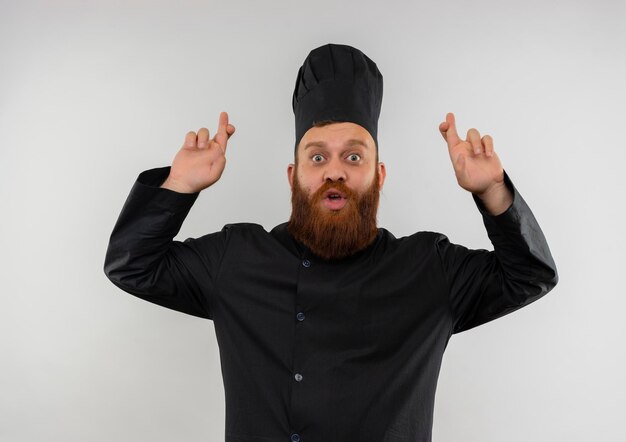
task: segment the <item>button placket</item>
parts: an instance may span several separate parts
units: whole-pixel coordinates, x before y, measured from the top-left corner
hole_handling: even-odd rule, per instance
[[[301,400],[310,394],[303,383],[304,377],[302,373],[295,371],[301,367],[301,362],[300,352],[306,352],[306,337],[309,332],[303,324],[294,328],[295,333],[295,340],[292,377],[294,381],[302,385],[292,389],[292,405],[297,408],[292,412],[299,417],[292,422],[295,428],[302,424],[301,419],[305,419],[308,400]],[[307,308],[306,303],[310,301],[308,297],[303,296],[302,286],[306,287],[305,293],[310,292],[311,280],[314,276],[313,262],[303,254],[300,257],[300,262],[303,268],[298,278],[298,285],[296,291],[296,308],[295,312],[296,324],[302,323],[306,318],[305,312]],[[294,432],[290,436],[291,442],[303,442],[300,434]]]

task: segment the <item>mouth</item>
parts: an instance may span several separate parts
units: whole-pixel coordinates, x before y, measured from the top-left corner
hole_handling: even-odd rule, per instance
[[[346,205],[347,201],[345,194],[335,189],[330,189],[324,193],[323,203],[325,207],[331,210],[340,210]]]

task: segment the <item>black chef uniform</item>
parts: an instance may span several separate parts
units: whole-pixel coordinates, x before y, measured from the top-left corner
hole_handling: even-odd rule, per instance
[[[345,260],[329,261],[320,260],[289,234],[284,223],[267,232],[261,225],[247,223],[227,224],[221,231],[182,241],[173,241],[199,193],[186,194],[159,187],[169,174],[170,166],[143,171],[137,177],[112,232],[103,268],[110,281],[126,292],[152,303],[214,321],[225,392],[226,442],[431,442],[435,390],[443,354],[451,335],[491,321],[531,303],[548,293],[558,282],[557,270],[541,228],[505,170],[505,183],[513,194],[513,203],[505,212],[493,217],[477,196],[472,195],[495,250],[471,249],[450,242],[444,234],[424,230],[399,239],[382,227],[372,245]]]

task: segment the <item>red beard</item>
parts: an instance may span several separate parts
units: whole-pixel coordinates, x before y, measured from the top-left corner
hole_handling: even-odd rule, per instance
[[[357,193],[340,181],[326,181],[310,198],[300,186],[297,177],[297,171],[294,172],[292,195],[292,212],[288,224],[289,233],[305,245],[316,255],[327,260],[344,258],[366,248],[375,238],[378,232],[376,218],[379,201],[379,175],[377,169],[371,187],[362,194]],[[333,188],[343,193],[347,199],[346,205],[341,210],[329,210],[322,207],[325,192]]]

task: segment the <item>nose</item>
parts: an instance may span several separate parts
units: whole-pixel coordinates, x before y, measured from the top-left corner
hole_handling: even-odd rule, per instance
[[[324,181],[328,180],[333,181],[345,181],[347,177],[345,172],[345,168],[341,165],[340,161],[335,159],[329,162],[324,172]]]

